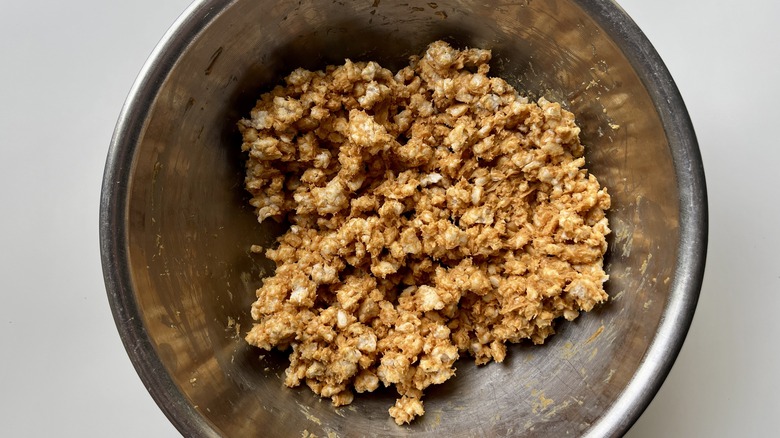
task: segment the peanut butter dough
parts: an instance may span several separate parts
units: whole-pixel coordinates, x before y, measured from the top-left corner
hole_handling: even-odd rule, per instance
[[[505,360],[507,342],[517,343],[527,338],[538,345],[554,332],[553,321],[561,316],[570,321],[607,298],[602,285],[608,278],[602,267],[609,228],[605,212],[611,204],[607,191],[584,168],[583,148],[573,114],[548,101],[529,102],[502,79],[488,76],[491,51],[478,49],[457,50],[439,40],[395,74],[373,62],[350,62],[315,72],[298,69],[258,101],[249,118],[240,121],[246,164],[246,187],[259,220],[289,221],[290,228],[265,255],[276,263],[276,272],[264,279],[251,312],[256,323],[246,337],[247,343],[268,350],[275,348],[291,351],[284,384],[294,388],[302,383],[337,406],[351,404],[354,392],[371,392],[381,385],[395,385],[400,397],[388,411],[400,426],[423,414],[422,392],[431,384],[440,384],[455,375],[455,361],[463,354],[470,354],[478,364]]]

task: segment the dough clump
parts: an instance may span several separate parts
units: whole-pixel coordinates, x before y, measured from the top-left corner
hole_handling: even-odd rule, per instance
[[[553,321],[561,316],[569,321],[607,299],[602,258],[607,247],[609,194],[586,169],[574,114],[545,99],[530,103],[502,79],[488,76],[491,51],[472,48],[460,51],[439,40],[395,74],[374,62],[350,62],[320,71],[294,70],[281,85],[262,95],[250,117],[238,122],[247,159],[245,184],[260,222],[270,219],[289,222],[289,229],[265,255],[276,263],[276,272],[264,279],[250,313],[256,322],[245,338],[249,344],[268,350],[276,348],[291,351],[284,384],[292,388],[303,384],[338,407],[353,402],[353,392],[371,392],[381,385],[394,385],[400,397],[388,411],[400,426],[423,414],[422,392],[430,385],[443,383],[455,374],[455,360],[467,353],[479,364],[504,361],[507,344],[529,339],[539,345],[554,332]]]

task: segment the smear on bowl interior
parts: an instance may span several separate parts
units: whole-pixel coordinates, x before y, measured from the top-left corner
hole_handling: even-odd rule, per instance
[[[553,321],[561,317],[571,320],[605,300],[603,260],[609,228],[605,212],[611,204],[608,192],[587,172],[574,115],[546,99],[530,102],[502,79],[488,76],[491,51],[479,49],[457,50],[439,40],[395,74],[374,62],[350,62],[320,71],[294,70],[282,84],[260,97],[249,118],[238,122],[247,159],[245,184],[259,220],[289,221],[289,229],[265,255],[276,263],[276,272],[264,279],[251,310],[255,323],[245,341],[266,350],[277,348],[291,353],[284,383],[292,388],[303,384],[338,407],[353,402],[353,394],[393,385],[400,396],[388,412],[400,426],[423,414],[423,391],[430,385],[442,383],[455,375],[455,360],[467,353],[479,364],[504,361],[507,344],[529,339],[539,345],[554,332]]]

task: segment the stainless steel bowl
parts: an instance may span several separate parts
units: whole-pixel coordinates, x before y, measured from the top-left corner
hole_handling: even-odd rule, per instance
[[[704,174],[693,129],[683,102],[662,61],[638,28],[618,6],[607,0],[531,0],[501,3],[465,0],[426,2],[301,0],[296,2],[252,0],[196,1],[171,28],[144,67],[121,114],[107,159],[101,204],[101,246],[107,290],[118,329],[136,369],[156,402],[185,436],[301,436],[307,431],[318,436],[399,436],[419,433],[424,436],[619,435],[627,430],[650,402],[674,362],[692,319],[702,279],[706,251],[707,213]],[[249,308],[262,276],[273,267],[248,255],[250,243],[270,244],[280,230],[259,225],[244,201],[240,142],[234,123],[249,111],[256,97],[295,67],[320,68],[345,59],[372,59],[394,69],[439,37],[458,45],[494,49],[493,73],[504,77],[525,93],[562,101],[578,116],[589,168],[613,195],[606,287],[613,299],[572,323],[559,324],[559,332],[543,346],[513,345],[505,362],[477,368],[468,360],[459,361],[457,377],[426,392],[426,415],[409,426],[397,427],[386,413],[396,397],[390,390],[357,397],[352,406],[336,409],[304,388],[288,389],[281,384],[286,356],[249,348],[240,337],[251,327]]]

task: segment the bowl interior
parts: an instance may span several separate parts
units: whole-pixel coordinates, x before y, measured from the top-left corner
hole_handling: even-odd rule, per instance
[[[303,0],[298,2],[236,1],[217,7],[208,2],[196,3],[165,40],[143,74],[113,148],[126,152],[118,183],[125,188],[113,202],[123,213],[113,235],[123,282],[112,302],[121,332],[136,318],[136,339],[126,340],[137,368],[165,412],[184,431],[239,436],[274,432],[277,436],[328,435],[348,436],[449,435],[581,434],[590,430],[614,404],[634,377],[656,335],[676,279],[680,238],[680,197],[670,143],[655,104],[637,69],[584,3],[567,0],[513,2],[506,4],[460,0],[402,4],[387,1],[351,2]],[[393,71],[438,38],[457,45],[494,49],[491,73],[508,79],[521,93],[560,101],[578,116],[589,169],[612,194],[610,245],[606,261],[610,301],[571,323],[562,323],[544,346],[512,345],[505,363],[477,367],[467,359],[459,361],[457,377],[425,392],[426,415],[405,427],[396,426],[386,412],[396,398],[392,390],[357,396],[352,406],[334,408],[306,388],[288,389],[282,383],[287,354],[249,348],[242,339],[252,323],[249,311],[257,287],[274,266],[249,252],[250,244],[270,245],[281,229],[256,223],[243,188],[243,167],[236,121],[248,113],[257,97],[298,65],[314,69],[351,60],[376,60]],[[618,429],[629,427],[638,413],[624,417]],[[608,11],[620,13],[616,6],[606,5]]]

